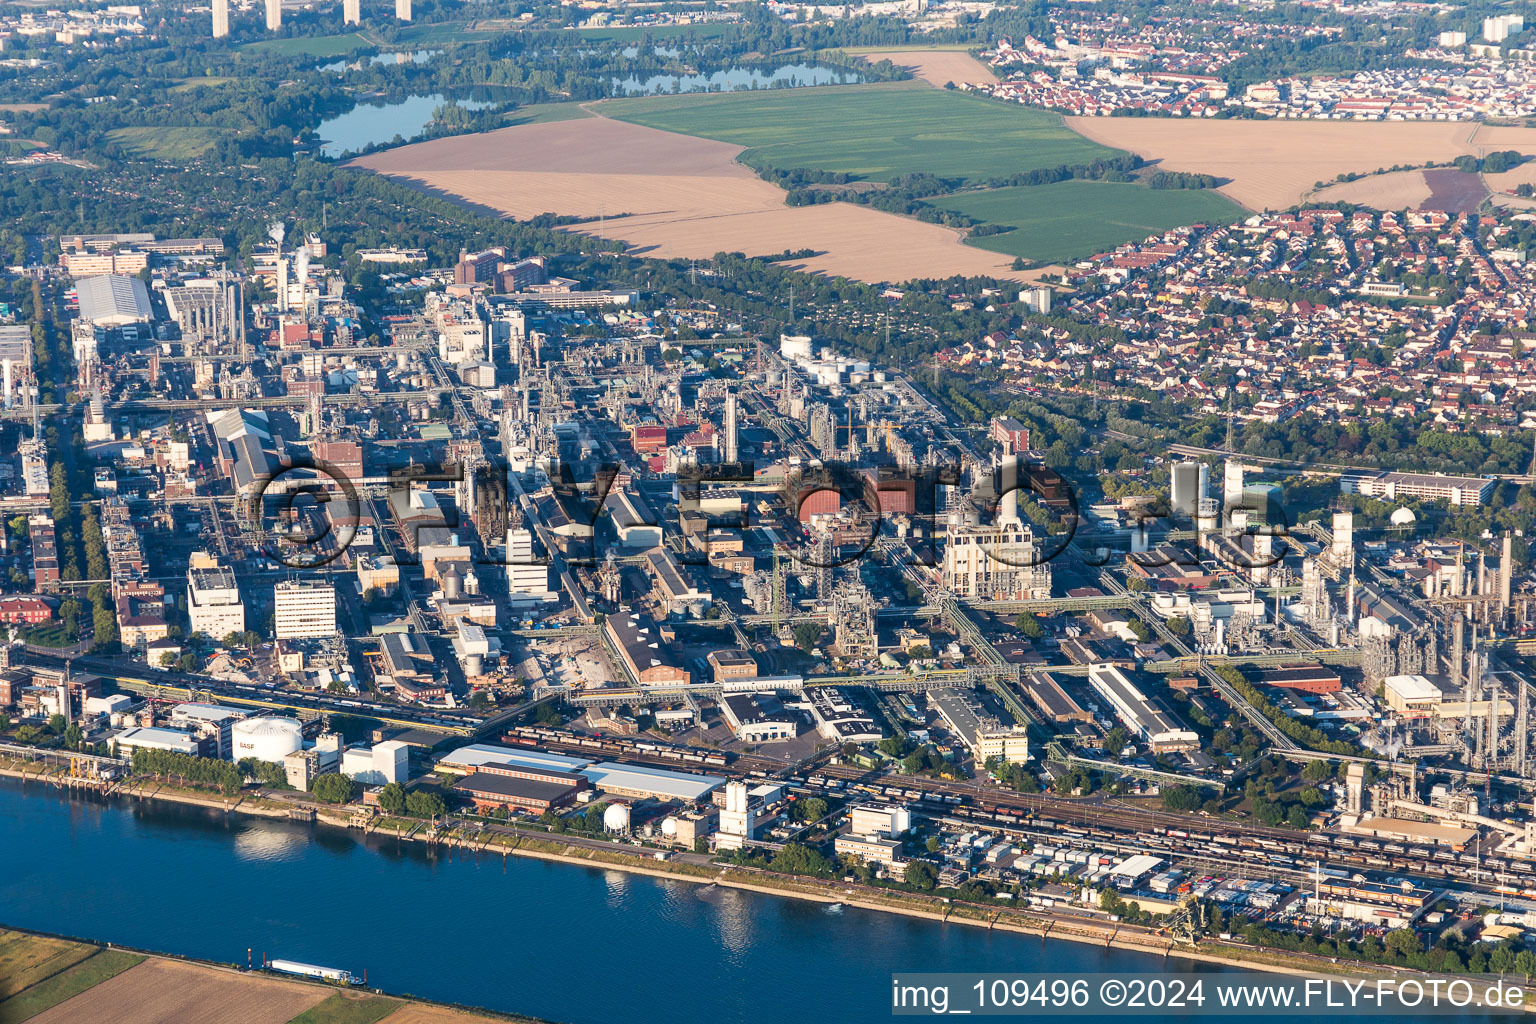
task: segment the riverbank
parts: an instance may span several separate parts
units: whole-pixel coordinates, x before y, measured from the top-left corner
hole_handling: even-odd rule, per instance
[[[624,873],[772,895],[820,905],[842,904],[862,910],[880,911],[933,922],[966,924],[975,932],[1010,932],[1044,939],[1065,939],[1081,947],[1155,957],[1164,962],[1171,957],[1214,966],[1305,975],[1372,975],[1399,972],[1387,967],[1213,941],[1191,946],[1141,928],[1045,911],[949,902],[941,897],[770,872],[728,864],[695,862],[689,854],[662,862],[631,847],[581,838],[516,832],[501,824],[480,832],[459,824],[437,831],[424,822],[386,819],[387,828],[365,827],[366,815],[350,810],[246,794],[234,798],[154,783],[137,783],[118,791],[148,804],[180,805],[236,815],[319,823],[380,840],[392,837],[432,852],[461,851],[476,855],[494,854],[583,867],[605,867]],[[320,847],[336,845],[328,830],[313,835]],[[306,844],[305,833],[295,832],[284,842]],[[2,773],[36,779],[34,771],[6,771]]]
[[[234,966],[118,946],[102,946],[80,940],[17,929],[0,929],[0,947],[7,963],[15,967],[14,985],[0,988],[0,1024],[69,1024],[80,1021],[112,1021],[116,1024],[157,1024],[164,1021],[208,1021],[220,1019],[226,1007],[240,1006],[239,1019],[250,1024],[545,1024],[538,1018],[477,1010],[411,998],[399,998],[363,988],[345,988],[322,981],[241,969]]]

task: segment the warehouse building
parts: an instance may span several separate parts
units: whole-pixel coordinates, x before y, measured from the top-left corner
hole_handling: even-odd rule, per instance
[[[475,772],[453,784],[452,791],[473,802],[477,811],[487,813],[502,808],[510,810],[540,813],[571,804],[581,788],[574,784],[530,779],[483,772]]]
[[[1343,680],[1337,671],[1322,665],[1290,666],[1260,670],[1257,681],[1261,685],[1315,694],[1330,694],[1340,692]]]
[[[118,327],[133,323],[148,323],[153,317],[148,291],[143,281],[137,278],[121,274],[105,274],[79,280],[76,285],[80,321],[108,327]]]
[[[467,774],[477,771],[488,765],[518,766],[540,770],[574,773],[592,764],[590,760],[528,749],[489,744],[471,744],[448,752],[437,761],[436,770]]]
[[[1198,734],[1191,730],[1158,703],[1144,695],[1119,668],[1106,664],[1095,664],[1089,668],[1089,680],[1094,689],[1109,702],[1124,725],[1147,743],[1155,753],[1187,752],[1198,751],[1200,744]]]
[[[1031,673],[1024,681],[1024,691],[1040,711],[1049,719],[1057,723],[1080,722],[1091,724],[1094,717],[1075,702],[1048,672]]]
[[[607,794],[638,799],[676,800],[696,803],[724,784],[726,780],[717,776],[692,774],[647,766],[607,762],[601,762],[578,770],[595,788]]]

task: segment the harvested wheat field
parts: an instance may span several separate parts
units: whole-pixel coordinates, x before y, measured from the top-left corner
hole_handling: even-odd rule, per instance
[[[77,1024],[91,1020],[116,1024],[284,1024],[327,997],[329,991],[323,987],[282,981],[167,960],[151,959],[39,1014],[29,1024]]]
[[[1477,155],[1479,149],[1516,149],[1536,156],[1536,130],[1513,128],[1483,129],[1468,123],[1430,123],[1218,120],[1192,121],[1149,118],[1069,118],[1065,120],[1072,129],[1103,144],[1131,150],[1167,169],[1208,173],[1231,181],[1220,190],[1250,209],[1277,209],[1299,204],[1317,181],[1330,181],[1340,172],[1366,173],[1395,165],[1448,161],[1465,154]]]
[[[577,230],[627,242],[637,254],[665,258],[707,258],[723,250],[757,256],[810,248],[818,254],[794,264],[807,271],[880,282],[958,275],[1012,277],[1007,256],[964,245],[958,231],[846,203],[790,208],[783,191],[735,161],[742,147],[599,117],[517,126],[486,133],[433,140],[363,157],[352,163],[522,219],[548,212],[588,219]]]
[[[886,59],[910,72],[920,79],[940,88],[947,83],[991,83],[996,81],[996,76],[988,66],[962,50],[915,49],[905,50],[866,52],[862,54],[864,59],[873,63]]]
[[[1354,181],[1330,186],[1313,193],[1311,198],[1319,202],[1344,202],[1367,206],[1381,210],[1419,209],[1432,193],[1422,170],[1411,170],[1371,176]]]

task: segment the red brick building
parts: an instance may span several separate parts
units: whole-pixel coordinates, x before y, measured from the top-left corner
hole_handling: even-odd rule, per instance
[[[32,625],[47,621],[53,617],[53,609],[47,602],[35,597],[7,597],[0,600],[0,623]]]

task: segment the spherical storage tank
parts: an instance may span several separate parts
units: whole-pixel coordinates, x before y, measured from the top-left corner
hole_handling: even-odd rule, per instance
[[[279,717],[261,717],[239,721],[231,729],[234,761],[250,758],[271,762],[281,762],[286,755],[302,748],[301,724],[295,719]]]
[[[605,830],[612,832],[623,832],[628,830],[630,822],[630,812],[628,806],[621,804],[612,804],[604,810],[603,821]]]
[[[671,839],[676,837],[678,830],[677,820],[672,817],[665,818],[661,825],[661,831],[664,837]]]

